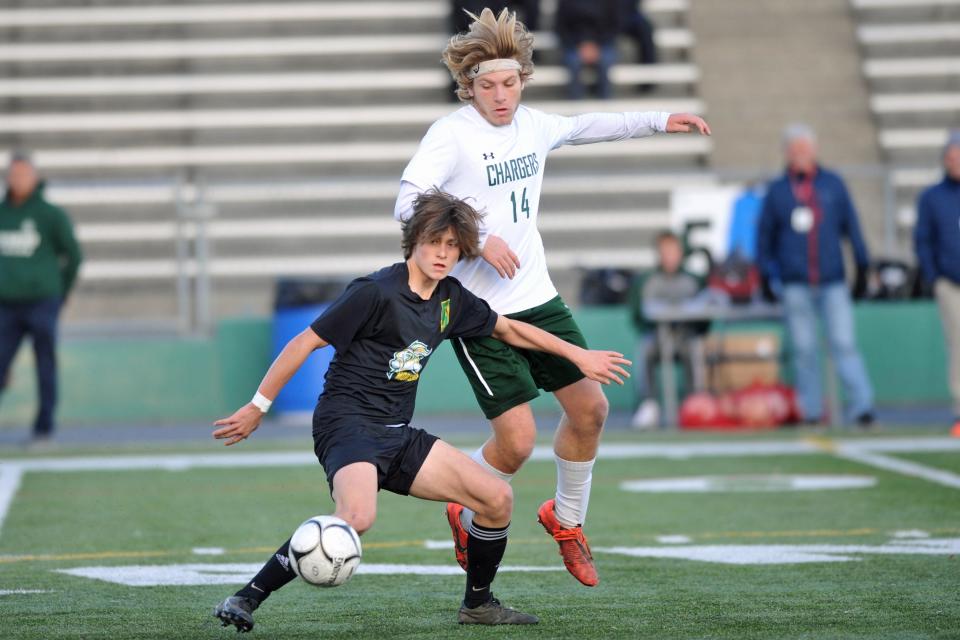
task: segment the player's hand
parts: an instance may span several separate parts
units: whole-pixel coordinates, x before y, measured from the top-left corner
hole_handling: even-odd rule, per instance
[[[489,234],[481,254],[484,260],[496,269],[501,278],[508,278],[512,279],[521,265],[518,256],[512,251],[507,243],[501,237]]]
[[[220,440],[227,440],[224,446],[229,446],[247,439],[258,427],[264,414],[250,402],[242,407],[229,417],[218,420],[213,425],[221,427],[213,432],[213,438]]]
[[[583,354],[578,360],[576,364],[586,377],[605,385],[615,382],[622,386],[625,378],[629,378],[630,374],[620,365],[631,366],[632,362],[624,358],[623,354],[611,351],[583,350]]]
[[[696,129],[701,135],[711,135],[711,129],[704,119],[696,115],[684,113],[676,113],[669,116],[666,129],[666,133],[688,133]]]

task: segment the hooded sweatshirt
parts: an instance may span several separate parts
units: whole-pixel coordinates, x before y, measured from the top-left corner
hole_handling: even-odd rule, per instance
[[[15,205],[8,192],[0,206],[0,302],[32,302],[50,298],[65,298],[74,284],[82,257],[70,220],[64,211],[43,199],[43,187],[41,183],[24,202]]]

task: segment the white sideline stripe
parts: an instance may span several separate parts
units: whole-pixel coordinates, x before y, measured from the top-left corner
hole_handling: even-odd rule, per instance
[[[865,75],[871,78],[910,77],[921,76],[940,76],[960,74],[960,57],[928,57],[930,58],[886,59],[874,59],[864,62],[863,67]]]
[[[360,35],[312,37],[264,37],[200,39],[69,42],[55,42],[0,45],[0,62],[30,63],[57,61],[79,62],[121,60],[125,61],[216,58],[257,58],[287,56],[381,55],[398,55],[408,53],[440,54],[449,37],[430,34]],[[681,28],[658,28],[653,35],[658,48],[687,49],[693,46],[694,36],[690,30]],[[557,40],[553,33],[541,32],[535,34],[536,46],[540,51],[557,47]]]
[[[21,465],[17,463],[0,464],[0,529],[1,531],[6,516],[20,485],[23,473],[23,469]]]
[[[918,478],[953,488],[960,489],[960,475],[955,474],[948,471],[933,468],[910,461],[894,458],[848,446],[839,446],[835,452],[838,457],[904,475]]]
[[[886,129],[879,132],[881,146],[887,149],[924,149],[941,147],[946,143],[948,135],[947,128],[902,129]]]
[[[495,396],[485,380],[479,369],[470,355],[465,343],[462,338],[457,338],[465,355],[471,367],[487,393],[491,397]]]
[[[378,72],[316,72],[240,74],[140,75],[113,77],[57,77],[0,79],[0,97],[50,97],[128,95],[205,94],[354,91],[360,89],[381,91],[398,90],[444,89],[449,87],[450,75],[443,70],[407,69]],[[689,84],[699,81],[699,71],[696,65],[677,63],[650,65],[617,65],[611,69],[611,81],[616,84],[656,83],[661,84]],[[567,70],[558,66],[537,67],[531,83],[542,86],[560,86],[567,82]]]
[[[248,582],[257,572],[262,565],[250,563],[224,563],[220,564],[192,564],[76,567],[68,569],[55,569],[54,572],[135,587],[240,584]],[[361,563],[356,570],[356,575],[417,575],[462,576],[464,571],[455,565],[425,565]],[[543,572],[564,571],[563,566],[544,566],[504,565],[498,572]]]
[[[25,595],[34,594],[53,593],[53,590],[29,589],[2,589],[0,592],[0,596],[13,595]]]
[[[392,204],[398,192],[398,181],[394,178],[385,180],[345,180],[337,182],[289,182],[214,184],[206,185],[203,192],[205,199],[217,203],[243,203],[293,201],[345,201],[386,199]],[[607,193],[668,193],[677,184],[716,185],[717,177],[709,173],[652,173],[633,175],[584,175],[555,177],[551,173],[545,178],[543,192],[547,195]],[[69,185],[53,183],[46,191],[51,200],[67,206],[174,203],[177,197],[177,188],[175,184],[83,185]],[[188,184],[183,186],[182,199],[190,203],[198,197],[196,185]]]
[[[960,40],[960,23],[913,23],[911,24],[885,25],[871,25],[858,27],[857,36],[861,43],[868,45],[931,42],[952,42]]]
[[[329,219],[301,218],[293,217],[262,220],[219,220],[209,223],[207,234],[211,239],[245,239],[327,237],[396,237],[400,225],[388,216],[366,219],[350,216]],[[659,230],[669,227],[670,215],[668,210],[651,210],[634,209],[623,211],[582,211],[574,214],[551,213],[538,221],[538,229],[547,232],[575,232],[607,230]],[[171,241],[177,237],[177,222],[123,222],[117,223],[85,223],[76,226],[78,240],[91,243],[146,241],[154,242]],[[189,239],[195,236],[195,227],[189,225],[185,234]]]
[[[224,278],[234,277],[255,278],[302,275],[307,276],[343,275],[354,276],[369,272],[378,265],[389,264],[398,260],[395,253],[324,256],[309,255],[299,256],[282,255],[251,258],[218,258],[210,263],[209,272],[213,277]],[[651,248],[589,250],[553,250],[546,261],[550,268],[562,269],[608,267],[639,268],[652,268],[655,263],[655,253]],[[178,275],[178,262],[174,259],[116,260],[85,261],[81,267],[81,278],[86,281],[107,280],[117,281],[155,279],[172,279]],[[188,260],[182,264],[187,275],[197,274],[196,261]]]
[[[242,468],[308,466],[317,464],[314,452],[261,452],[253,453],[228,451],[208,454],[143,455],[21,458],[17,459],[0,459],[0,471],[13,467],[26,472],[55,472],[108,471],[150,469],[178,471],[201,468]],[[819,454],[828,456],[830,452],[814,442],[789,440],[785,441],[748,441],[663,444],[601,443],[597,458],[613,460],[653,458],[682,460],[704,457],[739,457]],[[897,452],[902,453],[960,451],[960,439],[947,437],[853,439],[838,439],[831,442],[846,452]],[[542,445],[535,447],[530,459],[536,461],[549,461],[554,459],[553,446]],[[469,455],[474,449],[463,449]]]
[[[658,547],[595,547],[595,552],[616,554],[631,557],[677,559],[733,565],[768,565],[856,561],[859,554],[899,555],[939,555],[952,556],[960,552],[960,538],[947,538],[914,541],[894,541],[879,545],[802,544],[798,545],[771,544],[751,545],[701,545]]]
[[[145,147],[122,149],[47,150],[37,151],[34,155],[37,165],[43,169],[85,169],[96,168],[129,169],[152,167],[265,165],[282,164],[369,163],[373,160],[380,162],[406,162],[418,148],[416,141],[391,143],[313,144],[285,145],[228,145],[181,147]],[[609,158],[668,155],[677,156],[708,154],[712,148],[712,141],[704,136],[661,135],[647,138],[626,140],[613,144],[593,144],[562,147],[556,151],[556,157]]]
[[[0,132],[18,133],[37,132],[126,131],[147,131],[193,129],[315,127],[337,127],[345,125],[379,126],[428,124],[454,111],[449,105],[387,105],[374,107],[268,109],[210,109],[131,112],[127,111],[82,113],[73,112],[34,114],[8,114],[0,122]],[[599,101],[581,102],[565,101],[534,103],[528,105],[546,112],[567,115],[597,111],[612,112],[635,111],[653,111],[705,113],[705,105],[700,99],[680,99]]]
[[[888,94],[874,95],[871,99],[871,107],[874,112],[881,113],[903,113],[949,111],[960,110],[960,93],[916,93],[908,94]]]
[[[407,0],[401,3],[389,2],[326,2],[228,3],[204,5],[158,6],[131,7],[127,6],[0,10],[0,25],[7,27],[36,27],[111,25],[141,25],[164,24],[267,22],[352,20],[389,18],[435,18],[449,12],[448,3],[436,0],[418,1]],[[688,0],[647,0],[644,4],[644,13],[679,13],[689,11]]]
[[[199,468],[237,468],[311,466],[317,463],[315,454],[306,452],[260,453],[225,452],[216,454],[183,454],[167,456],[100,456],[61,458],[0,459],[0,526],[3,523],[19,484],[23,472],[63,472],[136,470],[155,469],[177,471]],[[661,458],[682,460],[699,457],[709,457],[830,454],[821,445],[804,441],[764,442],[759,440],[726,443],[654,444],[649,445],[601,443],[596,456],[601,459],[622,459]],[[865,454],[876,451],[893,452],[925,452],[960,451],[960,439],[954,438],[929,437],[925,438],[879,438],[868,441],[839,439],[834,442],[845,456],[858,453]],[[530,459],[536,461],[554,460],[554,452],[551,446],[536,446]],[[473,450],[463,450],[468,456]]]

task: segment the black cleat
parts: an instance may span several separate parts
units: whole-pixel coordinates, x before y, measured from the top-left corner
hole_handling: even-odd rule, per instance
[[[474,608],[468,608],[463,604],[458,613],[458,624],[503,625],[514,625],[539,624],[539,617],[521,612],[504,606],[495,597],[487,602]]]
[[[236,627],[238,633],[251,631],[254,625],[252,613],[259,605],[256,601],[236,595],[227,598],[221,603],[217,605],[213,613],[214,617],[218,618],[224,627],[228,626],[232,624]]]

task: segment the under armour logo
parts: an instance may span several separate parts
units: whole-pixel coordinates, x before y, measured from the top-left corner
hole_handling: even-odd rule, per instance
[[[492,152],[490,153],[483,153],[483,159],[486,160],[490,159],[490,160],[494,159],[494,153]]]

